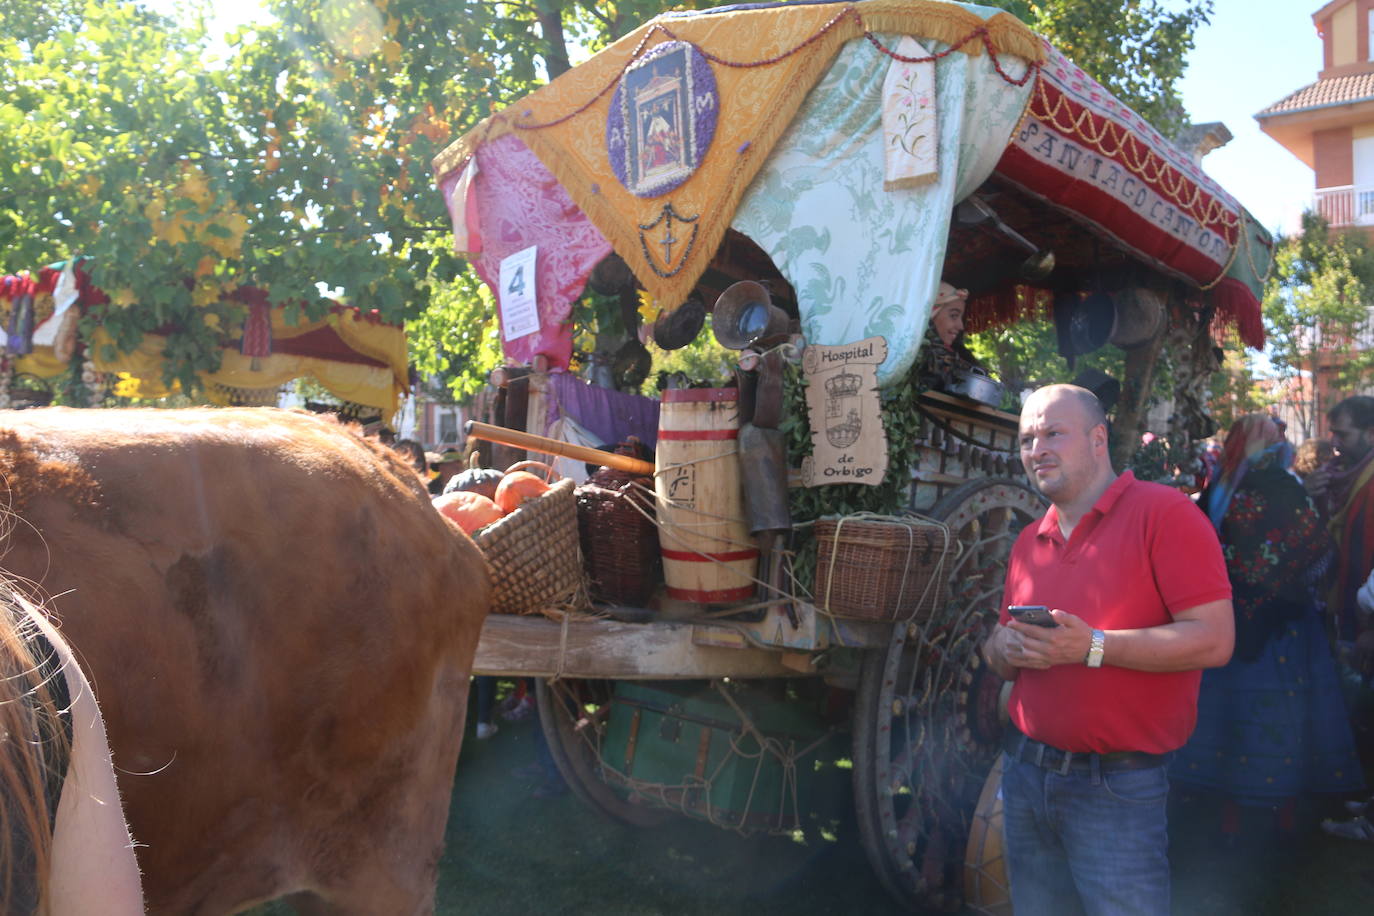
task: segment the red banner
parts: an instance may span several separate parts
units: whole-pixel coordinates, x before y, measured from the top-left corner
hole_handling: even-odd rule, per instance
[[[1048,45],[1048,57],[1033,93],[1027,115],[997,167],[998,174],[1094,227],[1159,267],[1204,288],[1215,285],[1231,266],[1241,226],[1241,208],[1187,156],[1136,114]]]

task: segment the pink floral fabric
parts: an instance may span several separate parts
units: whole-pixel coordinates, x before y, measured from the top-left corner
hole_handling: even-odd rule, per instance
[[[567,368],[572,348],[571,306],[580,295],[592,268],[611,251],[611,245],[575,204],[551,173],[516,135],[508,135],[478,147],[478,170],[474,184],[480,226],[467,225],[467,229],[480,237],[482,250],[471,261],[483,281],[495,291],[499,284],[501,259],[535,244],[539,247],[536,260],[537,303],[540,331],[503,343],[505,355],[514,364],[528,364],[538,353],[548,356],[552,368]],[[449,199],[450,213],[473,213],[463,203]],[[447,199],[455,193],[456,180],[441,187]]]

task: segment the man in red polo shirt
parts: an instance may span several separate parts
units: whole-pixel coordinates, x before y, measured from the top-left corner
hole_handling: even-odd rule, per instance
[[[1096,397],[1086,389],[1058,384],[1038,390],[1024,403],[1020,427],[1021,458],[1030,479],[1053,504],[1042,519],[1022,531],[1012,551],[1006,580],[1005,605],[1046,605],[1056,626],[1046,628],[1015,620],[1006,612],[983,647],[986,659],[1004,678],[1015,681],[1008,710],[1014,728],[1007,743],[1003,785],[1006,849],[1016,916],[1081,912],[1092,914],[1166,914],[1170,910],[1165,803],[1169,754],[1186,742],[1194,726],[1201,669],[1224,665],[1231,656],[1234,632],[1230,585],[1220,547],[1208,518],[1181,492],[1112,471],[1105,417]]]

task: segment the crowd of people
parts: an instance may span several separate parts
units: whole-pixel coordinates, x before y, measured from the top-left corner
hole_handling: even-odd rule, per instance
[[[1370,678],[1374,663],[1374,398],[1355,396],[1329,411],[1330,444],[1306,443],[1296,456],[1281,424],[1268,414],[1246,415],[1234,423],[1208,464],[1208,482],[1194,500],[1177,489],[1114,471],[1109,457],[1107,417],[1094,394],[1082,388],[1060,384],[1036,391],[1022,406],[1020,454],[1030,480],[1051,503],[1044,517],[1021,532],[1009,559],[1002,619],[984,645],[985,658],[1012,686],[1002,785],[1007,860],[1017,916],[1038,913],[1169,913],[1170,904],[1166,806],[1171,784],[1222,798],[1220,832],[1234,840],[1244,807],[1274,811],[1276,830],[1292,835],[1298,799],[1318,797],[1343,815],[1322,821],[1326,833],[1371,843],[1362,767],[1342,685],[1342,669]]]

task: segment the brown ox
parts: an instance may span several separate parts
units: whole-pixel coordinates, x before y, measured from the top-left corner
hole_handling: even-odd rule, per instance
[[[430,911],[464,718],[470,667],[490,595],[486,565],[473,543],[433,511],[419,479],[399,458],[327,420],[275,410],[55,410],[0,412],[0,463],[17,516],[1,566],[40,585],[92,679],[105,717],[151,912],[217,914],[286,894],[305,912],[408,913]]]

